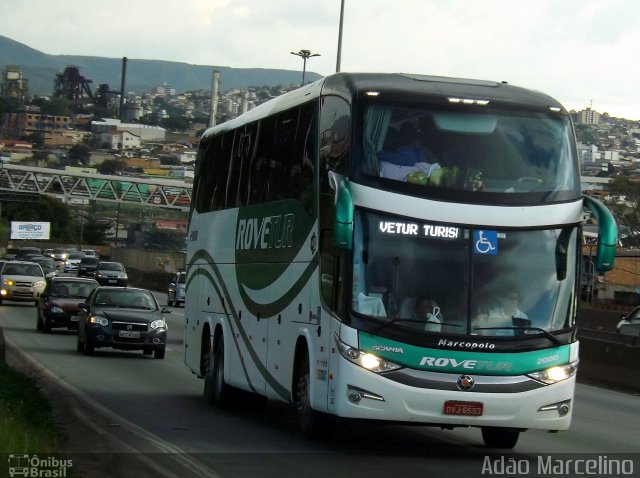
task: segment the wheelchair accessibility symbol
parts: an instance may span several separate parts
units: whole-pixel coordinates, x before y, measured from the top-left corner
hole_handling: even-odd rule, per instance
[[[489,255],[497,255],[498,251],[497,231],[477,230],[473,234],[474,246],[474,254]]]

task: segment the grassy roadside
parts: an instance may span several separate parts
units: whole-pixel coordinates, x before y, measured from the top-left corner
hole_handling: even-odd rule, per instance
[[[27,373],[17,371],[0,361],[0,454],[53,454],[63,452],[65,437],[53,419],[51,406],[48,400],[42,393],[35,378]]]

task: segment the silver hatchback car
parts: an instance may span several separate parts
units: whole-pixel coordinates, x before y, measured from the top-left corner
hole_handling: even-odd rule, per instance
[[[185,303],[186,281],[186,272],[178,272],[173,275],[167,289],[167,295],[168,297],[167,302],[169,306],[178,306]]]

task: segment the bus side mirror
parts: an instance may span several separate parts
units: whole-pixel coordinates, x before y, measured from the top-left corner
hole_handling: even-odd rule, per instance
[[[334,243],[335,247],[347,250],[351,250],[353,246],[353,222],[354,210],[353,201],[348,181],[342,177],[330,172],[330,181],[334,190],[336,195],[335,204],[334,233]]]
[[[598,225],[598,240],[595,267],[598,272],[606,272],[612,270],[614,263],[616,248],[618,240],[617,231],[617,226],[613,215],[606,206],[596,199],[589,196],[583,196],[584,207],[595,215]]]

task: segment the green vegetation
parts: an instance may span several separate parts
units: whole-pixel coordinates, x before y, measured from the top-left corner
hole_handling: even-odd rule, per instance
[[[42,394],[34,378],[16,371],[0,361],[0,453],[6,454],[13,453],[58,453],[62,451],[64,444],[64,436],[53,420],[50,403]]]

